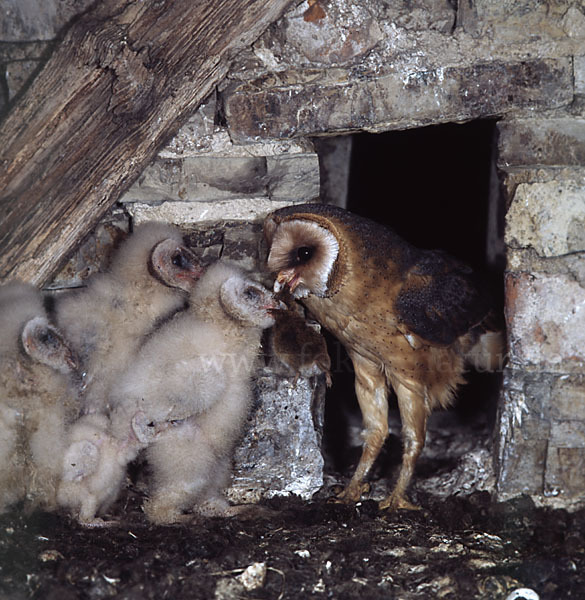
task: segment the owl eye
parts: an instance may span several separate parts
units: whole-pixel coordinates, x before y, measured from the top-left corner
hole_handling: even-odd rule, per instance
[[[50,346],[56,345],[57,341],[57,339],[55,335],[49,330],[44,330],[39,336],[39,340],[43,345]]]
[[[297,252],[296,261],[297,263],[302,264],[308,262],[313,255],[314,249],[311,247],[303,246],[298,248]]]
[[[172,263],[176,266],[183,269],[187,267],[187,262],[185,258],[181,252],[178,252],[172,256]]]
[[[247,298],[251,300],[259,300],[261,296],[261,292],[256,288],[250,286],[245,289],[244,293]]]

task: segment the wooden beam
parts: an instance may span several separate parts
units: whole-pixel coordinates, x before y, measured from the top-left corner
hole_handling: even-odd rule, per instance
[[[0,127],[0,278],[19,278],[41,285],[47,282],[67,256],[107,210],[131,184],[225,74],[234,52],[252,43],[268,25],[280,16],[291,0],[103,0],[71,26],[64,39]]]

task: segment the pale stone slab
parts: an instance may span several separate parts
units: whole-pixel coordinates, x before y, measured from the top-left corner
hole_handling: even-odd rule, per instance
[[[527,274],[507,274],[506,281],[508,331],[512,363],[526,367],[534,366],[546,370],[579,370],[585,368],[585,289],[567,275]]]
[[[525,166],[533,167],[537,165],[548,166],[585,166],[585,119],[579,118],[565,117],[551,119],[543,118],[517,119],[498,123],[499,136],[498,145],[498,165],[505,169],[510,167]]]
[[[127,203],[126,208],[136,224],[153,220],[159,220],[181,225],[185,225],[206,222],[215,223],[229,221],[256,221],[265,217],[269,212],[291,204],[291,201],[274,201],[267,198],[245,198],[232,200],[208,202],[193,202],[167,201],[156,205],[139,202]]]
[[[266,159],[262,157],[230,157],[203,156],[177,159],[157,159],[145,169],[137,181],[121,199],[122,203],[135,202],[157,203],[167,200],[176,200],[200,202],[266,195],[267,173]]]
[[[274,139],[260,140],[250,144],[234,144],[226,128],[218,127],[213,124],[215,101],[209,97],[204,106],[201,106],[195,114],[159,154],[159,158],[168,158],[195,157],[204,155],[222,157],[257,157],[302,154],[314,152],[312,143],[303,137],[295,140],[289,139]]]
[[[552,257],[585,250],[585,182],[552,181],[544,183],[519,184],[506,217],[506,227],[505,240],[508,245],[515,248],[533,247],[540,256]]]
[[[295,384],[292,379],[278,377],[267,371],[260,374],[256,381],[256,407],[249,420],[249,426],[235,452],[232,486],[227,490],[227,497],[234,503],[255,502],[264,497],[295,494],[307,500],[323,486],[323,459],[320,448],[321,442],[318,424],[323,415],[317,415],[318,423],[314,422],[314,413],[322,410],[321,400],[324,393],[324,385],[321,379],[299,378]]]
[[[473,0],[473,2],[458,2],[458,26],[476,36],[492,35],[494,37],[511,41],[524,38],[529,38],[534,31],[541,31],[543,37],[556,39],[573,34],[578,35],[579,27],[577,23],[571,26],[571,21],[580,21],[581,13],[575,8],[576,14],[571,9],[567,10],[567,2],[553,3],[543,0],[506,0],[502,1],[486,0]]]
[[[574,56],[574,62],[575,92],[576,94],[585,95],[585,54],[580,56]]]
[[[580,501],[585,487],[585,448],[581,447],[576,448],[560,447],[552,444],[547,448],[544,494],[549,497],[558,498],[564,501]]]
[[[555,447],[576,448],[585,449],[585,420],[581,419],[582,420],[554,421],[551,425],[551,429],[550,444]]]
[[[316,153],[311,154],[266,156],[267,172],[267,189],[269,197],[274,200],[300,201],[304,200],[309,201],[319,196],[320,189],[319,180],[319,161]]]
[[[559,420],[585,420],[585,377],[581,376],[571,377],[563,374],[553,386],[550,407],[552,417]]]

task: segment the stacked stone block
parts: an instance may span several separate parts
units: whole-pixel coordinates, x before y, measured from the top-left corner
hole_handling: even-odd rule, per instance
[[[502,499],[526,492],[546,504],[569,506],[582,503],[585,486],[585,130],[585,119],[561,114],[551,117],[503,121],[499,126],[499,161],[508,208],[506,218],[507,271],[505,275],[509,354],[500,409],[498,436],[498,492]]]
[[[215,126],[216,108],[215,96],[212,96],[197,112],[142,174],[137,181],[121,199],[122,204],[137,223],[158,218],[180,224],[209,223],[223,223],[231,221],[253,222],[275,209],[292,203],[309,201],[319,196],[319,169],[318,158],[312,144],[306,140],[270,140],[244,145],[233,144],[225,127]]]

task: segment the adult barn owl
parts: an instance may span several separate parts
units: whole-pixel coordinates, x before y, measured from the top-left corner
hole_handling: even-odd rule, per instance
[[[363,490],[363,481],[378,455],[388,434],[387,399],[389,386],[396,392],[402,424],[403,457],[399,477],[392,493],[380,503],[380,508],[416,508],[406,498],[406,491],[425,440],[427,418],[434,408],[449,406],[458,385],[463,382],[466,363],[473,360],[479,368],[494,369],[502,350],[501,334],[490,327],[490,306],[486,297],[479,291],[470,268],[442,252],[417,249],[383,226],[339,208],[320,204],[284,207],[272,213],[265,219],[264,232],[269,248],[268,269],[276,274],[275,292],[286,286],[321,324],[340,340],[347,350],[355,369],[355,389],[363,420],[363,449],[356,471],[340,498],[349,502],[358,500]]]

